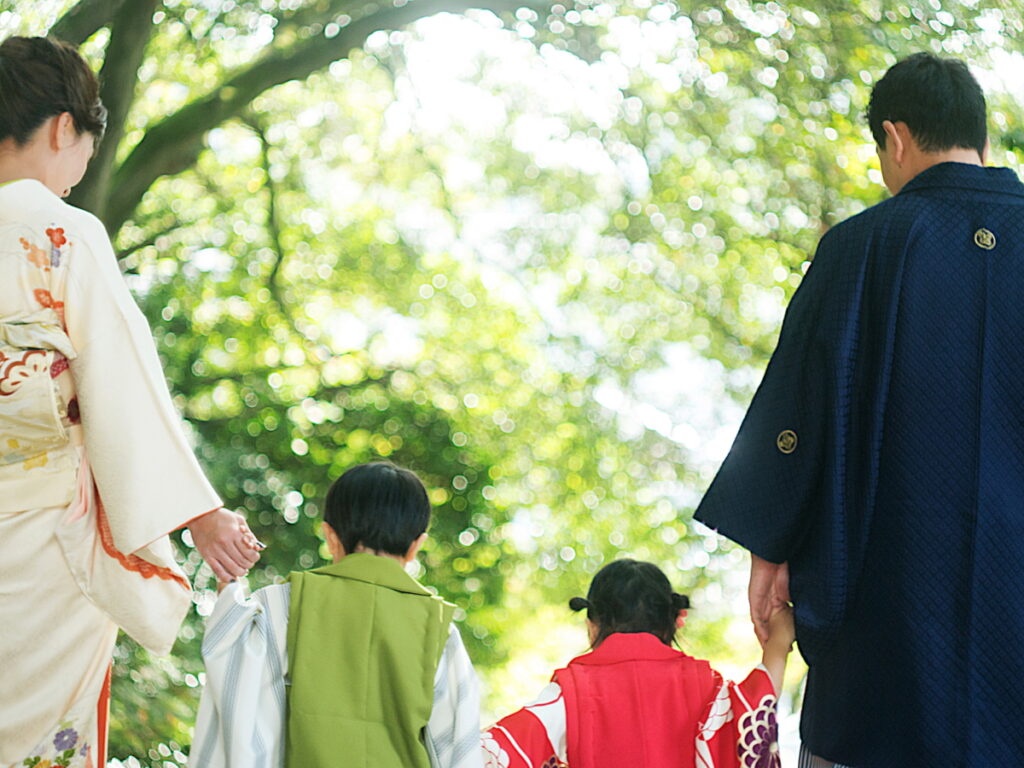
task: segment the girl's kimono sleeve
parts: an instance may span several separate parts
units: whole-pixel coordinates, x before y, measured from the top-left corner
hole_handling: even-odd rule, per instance
[[[560,686],[554,682],[546,686],[535,701],[510,715],[504,717],[482,734],[482,744],[484,768],[558,768],[565,765],[567,747],[565,703]]]
[[[121,553],[133,553],[197,517],[221,506],[221,502],[204,475],[182,431],[182,420],[173,406],[147,322],[128,291],[102,224],[92,216],[84,215],[69,260],[65,314],[68,333],[78,355],[71,364],[84,430],[88,459],[106,515],[114,545]]]
[[[758,666],[742,683],[720,680],[714,696],[709,703],[698,727],[696,742],[696,768],[777,768],[781,765],[778,748],[777,701],[771,680],[764,666]]]

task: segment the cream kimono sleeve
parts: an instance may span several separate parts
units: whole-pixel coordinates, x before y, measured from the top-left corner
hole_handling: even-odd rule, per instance
[[[70,363],[81,416],[85,447],[78,497],[60,534],[71,567],[87,595],[143,645],[159,653],[169,650],[190,602],[190,585],[176,564],[167,534],[222,503],[208,482],[183,433],[181,419],[173,406],[146,319],[134,302],[121,275],[104,229],[95,217],[79,212],[67,265],[65,312],[67,330],[77,355]]]
[[[121,552],[132,553],[202,514],[219,507],[222,503],[208,482],[183,434],[181,420],[171,401],[148,325],[127,289],[102,225],[90,216],[91,231],[83,231],[69,265],[65,314],[69,334],[78,356],[70,365],[78,394],[88,456],[107,513],[116,546]]]

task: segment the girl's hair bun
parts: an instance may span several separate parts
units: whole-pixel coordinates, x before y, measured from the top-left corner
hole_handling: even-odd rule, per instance
[[[690,607],[690,601],[688,596],[672,592],[672,607],[674,611],[685,610]]]
[[[577,596],[570,599],[569,604],[570,609],[575,612],[578,612],[585,609],[590,609],[591,605],[587,599]]]

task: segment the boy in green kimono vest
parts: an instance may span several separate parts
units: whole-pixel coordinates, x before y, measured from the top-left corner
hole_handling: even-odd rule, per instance
[[[237,582],[225,587],[209,619],[203,649],[207,678],[190,758],[193,768],[481,768],[478,682],[452,618],[454,607],[430,592],[404,571],[425,540],[431,509],[426,491],[415,473],[384,462],[352,467],[334,483],[327,496],[323,529],[334,564],[290,575],[289,583],[266,587],[247,597]]]
[[[431,508],[424,486],[413,472],[380,462],[351,469],[334,484],[327,495],[324,531],[334,564],[311,571],[292,573],[287,643],[291,684],[288,694],[286,768],[307,768],[341,764],[374,768],[430,768],[424,733],[432,711],[435,675],[448,638],[454,606],[429,592],[405,572],[404,566],[414,558],[425,539]]]

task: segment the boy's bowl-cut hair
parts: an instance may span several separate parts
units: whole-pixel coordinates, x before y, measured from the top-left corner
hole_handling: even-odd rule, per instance
[[[426,531],[430,520],[431,508],[425,487],[415,473],[388,462],[376,462],[352,467],[334,482],[327,494],[324,518],[340,539],[346,553],[353,553],[360,544],[369,550],[404,556],[414,541]]]

